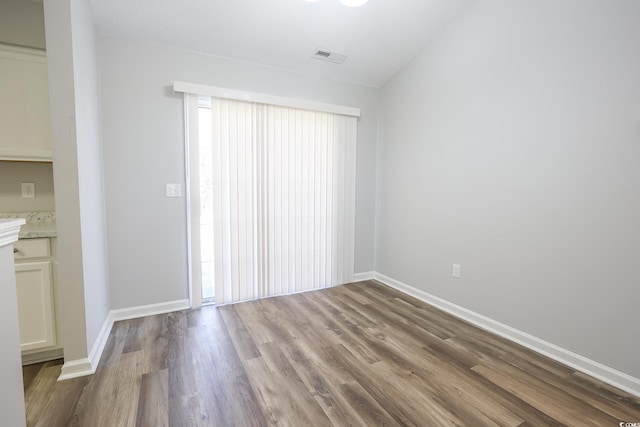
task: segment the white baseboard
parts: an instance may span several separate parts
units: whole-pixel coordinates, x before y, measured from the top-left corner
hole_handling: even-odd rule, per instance
[[[87,358],[69,361],[65,361],[60,375],[58,381],[70,379],[93,374],[96,370],[115,321],[126,320],[187,309],[190,307],[189,300],[185,299],[161,303],[115,310],[111,310],[106,318],[95,342]]]
[[[63,358],[63,348],[57,348],[50,350],[25,353],[22,354],[22,366],[25,366],[59,359]]]
[[[386,276],[379,273],[374,273],[374,279],[384,284],[427,303],[490,332],[510,340],[557,361],[636,396],[640,396],[640,379],[633,377],[556,345],[472,311]]]
[[[105,347],[114,323],[112,312],[111,310],[106,317],[102,327],[87,358],[77,360],[67,361],[63,364],[60,376],[59,376],[57,381],[63,381],[65,380],[93,374],[96,370]]]
[[[84,359],[65,361],[57,381],[62,381],[85,376],[86,375],[90,375],[95,373],[99,363],[113,325],[113,316],[111,311],[107,315],[90,352],[88,357]]]
[[[173,312],[188,309],[191,307],[188,299],[184,299],[182,300],[178,300],[155,304],[112,310],[111,313],[114,323],[116,321],[125,320]]]
[[[96,370],[105,347],[112,329],[114,323],[113,316],[113,311],[110,311],[107,316],[90,352],[88,358],[90,362],[94,372]]]
[[[57,381],[61,381],[79,377],[94,374],[95,370],[88,358],[73,360],[69,361],[65,361],[62,367],[61,374]]]
[[[352,277],[352,281],[355,282],[370,280],[374,279],[374,274],[375,274],[372,270],[371,272],[367,272],[355,273]]]

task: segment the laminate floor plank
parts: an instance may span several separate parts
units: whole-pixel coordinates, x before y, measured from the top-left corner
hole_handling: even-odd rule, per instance
[[[280,316],[280,321],[287,320],[287,330],[293,331],[295,337],[303,337],[308,341],[324,346],[333,345],[337,344],[339,340],[337,336],[325,327],[323,320],[316,315],[316,313],[310,310],[310,305],[303,294],[291,295],[292,298],[274,298],[270,300],[276,309],[280,314],[286,314],[286,316]]]
[[[339,375],[330,369],[323,369],[324,364],[316,362],[317,356],[312,359],[307,359],[300,357],[293,359],[287,357],[301,379],[318,403],[331,422],[335,426],[340,426],[361,425],[361,418],[354,414],[349,403],[345,401],[339,387],[347,382]],[[354,380],[349,376],[348,381]]]
[[[53,395],[47,391],[55,388],[60,369],[60,365],[47,362],[41,365],[37,374],[30,383],[25,393],[26,418],[29,425],[35,425],[40,416],[40,409],[46,409]]]
[[[372,280],[338,287],[220,307],[206,307],[117,322],[112,328],[95,375],[58,382],[60,361],[23,367],[28,426],[44,427],[179,426],[407,426],[603,426],[640,421],[640,399],[443,312],[416,299]]]
[[[362,337],[357,330],[357,325],[342,313],[338,311],[320,296],[312,293],[302,294],[310,303],[306,307],[324,320],[324,327],[334,333],[338,338],[340,343],[345,345],[353,352],[357,354],[367,363],[374,363],[379,361],[372,349],[366,347],[362,341]]]
[[[485,364],[472,368],[477,372],[494,383],[537,408],[543,410],[553,418],[568,426],[580,419],[582,425],[596,426],[613,425],[618,422],[615,418],[609,416],[594,408],[590,408],[585,404],[569,395],[549,387],[542,386],[541,381],[536,378],[506,367],[502,365],[496,365],[488,366]]]
[[[147,426],[168,427],[169,423],[168,400],[169,402],[168,383],[168,369],[164,369],[157,371],[148,373],[142,375],[137,413],[136,426]]]
[[[621,394],[619,390],[601,381],[587,375],[581,372],[574,372],[571,377],[572,383],[581,388],[596,394],[601,405],[609,405],[617,407],[624,411],[634,415],[640,412],[640,399],[627,394]]]
[[[336,357],[353,373],[355,380],[364,390],[366,394],[375,400],[394,420],[397,424],[402,425],[418,426],[425,425],[442,425],[437,422],[437,415],[427,411],[415,407],[410,397],[399,389],[397,378],[391,378],[379,370],[373,369],[366,365],[343,346],[337,346],[331,349],[335,352]],[[394,399],[399,393],[403,395],[403,399]]]
[[[47,406],[43,411],[45,415],[39,414],[37,423],[32,424],[40,427],[74,427],[81,426],[77,409],[81,397],[84,392],[86,386],[89,382],[89,378],[84,377],[65,381],[58,382],[53,389],[52,396]]]
[[[110,365],[101,371],[97,372],[85,388],[76,407],[79,425],[83,426],[108,427],[113,426],[116,419],[123,425],[135,426],[140,397],[140,388],[143,374],[148,372],[147,366],[149,354],[143,351],[137,351],[123,354],[117,364]]]
[[[98,367],[96,370],[97,372],[118,362],[123,353],[126,335],[117,335],[113,329],[106,343]],[[125,322],[116,322],[114,325],[114,330],[121,323]]]
[[[453,392],[444,392],[434,397],[434,402],[436,405],[456,414],[458,420],[457,425],[497,427],[502,426],[517,426],[521,424],[522,420],[516,420],[515,423],[500,423],[489,417],[485,413],[470,405],[460,405],[462,398],[458,393],[451,391]]]
[[[401,341],[401,345],[405,343],[412,343],[419,347],[429,347],[442,354],[458,360],[467,367],[475,366],[478,362],[478,358],[468,351],[461,350],[452,345],[447,339],[443,340],[429,331],[417,325],[413,325],[400,315],[384,308],[373,304],[362,306],[362,310],[368,312],[372,316],[376,316],[380,321],[375,329],[382,332],[384,331],[389,337],[398,337],[397,341]]]
[[[398,291],[392,289],[388,290],[381,285],[374,281],[370,281],[364,291],[365,294],[383,309],[399,314],[407,319],[407,321],[425,329],[442,339],[444,339],[454,336],[464,335],[467,331],[467,324],[444,312],[437,313],[421,304],[419,300],[402,294]]]
[[[22,368],[23,376],[23,383],[24,391],[26,392],[30,385],[36,377],[42,368],[44,363],[36,363],[38,364],[27,365]]]
[[[408,425],[398,423],[386,410],[383,406],[370,395],[356,380],[346,383],[341,386],[341,391],[345,399],[349,402],[354,414],[362,420],[362,426],[393,426]]]
[[[454,390],[442,385],[439,390],[429,387],[424,387],[424,382],[407,380],[406,376],[394,375],[395,370],[399,369],[402,371],[407,371],[392,362],[384,360],[376,363],[372,367],[392,388],[393,390],[397,390],[405,396],[404,400],[404,404],[415,412],[415,419],[419,421],[424,418],[428,425],[464,425],[463,420],[458,416],[459,408],[440,405],[435,401],[441,394],[450,393]],[[479,412],[476,418],[479,419],[483,416]],[[406,413],[408,411],[403,408],[402,411]],[[415,425],[423,425],[419,423]]]
[[[464,336],[463,338],[477,347],[482,346],[485,355],[488,360],[499,359],[509,359],[513,361],[517,364],[529,364],[529,366],[535,366],[555,376],[566,378],[570,377],[575,371],[571,368],[537,353],[531,351],[524,347],[492,334],[488,334],[480,329],[475,329]],[[457,340],[461,337],[456,336],[450,340]]]
[[[571,396],[579,400],[584,407],[584,410],[597,410],[617,419],[628,419],[628,417],[633,416],[633,412],[623,405],[605,400],[593,390],[589,390],[581,386],[577,383],[573,381],[573,377],[566,377],[562,375],[555,375],[537,364],[531,363],[528,359],[518,358],[511,354],[508,354],[494,361],[501,371],[511,372],[515,369],[522,372],[522,375],[526,375],[533,376],[536,380],[543,381],[545,390],[551,387],[556,390],[560,390],[563,395]],[[507,369],[503,369],[505,364],[509,365]]]
[[[291,406],[297,409],[293,411],[297,418],[294,425],[330,426],[331,422],[318,403],[312,394],[313,390],[307,387],[280,348],[277,343],[268,343],[260,346],[260,350],[263,360],[279,381],[274,384],[280,392],[286,393]]]
[[[301,298],[283,299],[276,298],[272,299],[277,308],[283,313],[289,313],[286,317],[281,318],[282,323],[286,322],[286,328],[291,336],[293,344],[297,347],[297,352],[302,353],[309,357],[323,352],[323,347],[334,345],[340,342],[339,337],[318,321],[315,315],[310,316],[306,306],[306,302],[300,294],[296,296]],[[280,344],[287,344],[287,341],[281,341]]]
[[[328,310],[338,316],[348,319],[351,323],[360,327],[371,327],[376,325],[379,321],[379,319],[368,317],[367,313],[362,311],[361,309],[364,305],[355,300],[349,293],[344,293],[338,294],[331,292],[325,292],[322,294],[310,294],[313,296],[318,297],[322,297],[321,301]]]
[[[471,369],[467,369],[462,366],[454,359],[448,358],[441,354],[434,353],[431,349],[425,347],[419,357],[423,360],[421,369],[413,372],[423,383],[433,383],[437,389],[458,391],[469,397],[459,404],[465,404],[468,400],[476,402],[474,406],[480,410],[488,408],[487,415],[495,415],[501,412],[500,406],[533,425],[548,426],[558,426],[563,425],[540,410],[502,388]],[[495,413],[494,410],[496,405],[499,407]]]
[[[263,357],[246,360],[245,365],[249,377],[254,379],[251,383],[257,397],[264,412],[268,425],[277,426],[313,426],[312,420],[307,415],[306,408],[300,406],[299,400],[292,395],[291,389],[287,388],[282,389],[282,377],[272,369]],[[318,403],[314,402],[314,410]]]
[[[206,419],[206,414],[202,410],[200,397],[198,393],[194,393],[175,397],[169,400],[169,406],[168,410],[169,416],[169,425],[173,427],[202,427],[216,425],[211,423],[211,421]]]
[[[149,363],[149,369],[153,371],[158,371],[167,369],[167,365],[169,346],[169,333],[168,324],[169,317],[165,315],[158,315],[145,317],[141,328],[140,337],[141,344],[140,348],[148,351],[151,356]]]
[[[143,337],[146,335],[143,333],[147,331],[142,331],[145,320],[144,318],[138,318],[136,319],[131,319],[129,323],[129,327],[125,336],[123,348],[122,352],[127,353],[131,352],[138,351],[142,348],[143,344]]]
[[[243,322],[239,317],[232,306],[224,306],[220,308],[220,312],[224,320],[239,356],[244,360],[261,356],[256,345]]]
[[[207,405],[201,405],[209,423],[217,423],[221,425],[232,425],[259,426],[266,425],[266,421],[256,399],[248,377],[221,315],[217,310],[200,310],[210,315],[206,323],[190,328],[190,333],[194,367],[197,389],[201,399]]]
[[[265,322],[271,322],[271,320],[261,316],[264,312],[260,310],[261,306],[257,301],[250,301],[245,303],[235,304],[234,308],[237,314],[242,318],[248,333],[256,345],[272,342],[276,340],[271,330],[265,326]]]
[[[374,326],[379,323],[379,319],[369,316],[369,314],[361,310],[361,308],[370,304],[370,302],[365,304],[363,300],[369,301],[366,297],[362,297],[360,294],[353,292],[343,292],[340,293],[326,292],[322,295],[327,303],[331,305],[331,309],[344,315],[351,319],[351,321],[361,326],[368,327]]]

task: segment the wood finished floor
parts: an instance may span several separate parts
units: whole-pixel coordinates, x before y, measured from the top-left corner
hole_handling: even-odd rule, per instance
[[[363,426],[394,425],[529,426],[563,425],[578,426],[618,426],[620,422],[640,422],[640,400],[533,352],[481,330],[378,283],[370,281],[318,291],[215,308],[209,307],[115,323],[97,371],[93,376],[56,382],[61,367],[58,361],[24,368],[28,426],[266,426]]]

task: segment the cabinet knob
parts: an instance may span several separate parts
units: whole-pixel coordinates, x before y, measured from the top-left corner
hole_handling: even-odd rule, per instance
[[[18,249],[14,247],[13,250],[13,252],[14,254],[19,252],[19,250]]]

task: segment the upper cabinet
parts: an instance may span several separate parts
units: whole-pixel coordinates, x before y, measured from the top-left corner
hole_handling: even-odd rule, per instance
[[[46,52],[34,49],[16,47],[0,44],[0,160],[51,161],[52,157],[47,67]]]

